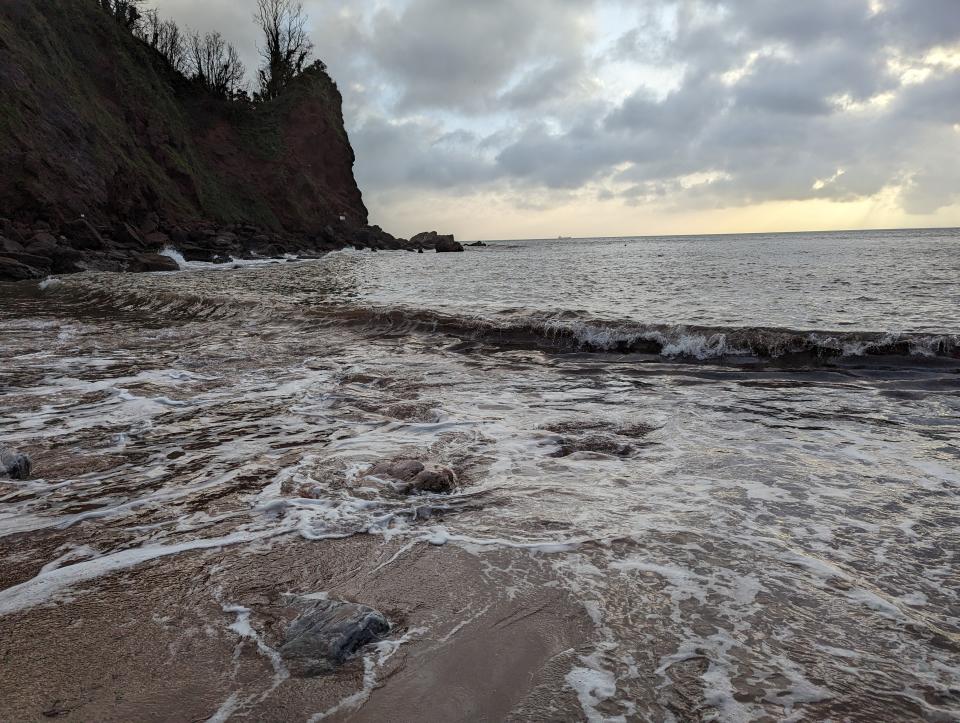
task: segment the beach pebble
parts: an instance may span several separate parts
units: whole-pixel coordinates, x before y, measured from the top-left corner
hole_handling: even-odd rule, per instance
[[[294,675],[307,677],[329,672],[344,662],[360,648],[383,637],[390,631],[390,624],[381,613],[367,606],[340,601],[320,600],[312,604],[287,626],[284,636],[284,641],[278,651]]]
[[[29,478],[32,468],[32,460],[28,455],[9,449],[0,449],[0,477],[8,477],[14,479],[23,480]]]

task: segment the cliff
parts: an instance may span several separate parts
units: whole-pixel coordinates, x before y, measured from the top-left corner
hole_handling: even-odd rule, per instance
[[[219,99],[172,70],[161,56],[120,26],[91,0],[17,0],[0,3],[0,226],[1,257],[29,251],[39,233],[50,235],[68,260],[52,259],[50,266],[124,267],[124,254],[158,250],[165,236],[190,247],[197,256],[270,247],[325,248],[349,243],[392,246],[392,237],[367,227],[367,212],[353,175],[354,154],[344,128],[339,90],[321,67],[310,68],[276,100],[256,105]]]

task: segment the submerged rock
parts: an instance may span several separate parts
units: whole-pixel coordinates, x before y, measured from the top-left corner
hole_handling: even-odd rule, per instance
[[[362,647],[381,638],[389,632],[390,624],[381,613],[367,606],[340,601],[322,600],[311,605],[287,626],[284,636],[284,643],[277,649],[293,674],[306,677],[323,674],[342,664]]]
[[[8,477],[14,479],[23,480],[29,478],[32,470],[32,460],[28,455],[9,449],[0,449],[0,477]]]
[[[402,459],[392,461],[376,463],[367,471],[365,475],[385,478],[389,478],[404,483],[402,490],[408,493],[445,493],[453,491],[457,485],[456,476],[452,470],[437,464],[426,464],[416,459]]]
[[[576,438],[561,438],[559,449],[548,456],[555,457],[566,457],[578,452],[595,453],[614,456],[628,456],[634,450],[631,445],[611,435],[601,434],[591,434]]]

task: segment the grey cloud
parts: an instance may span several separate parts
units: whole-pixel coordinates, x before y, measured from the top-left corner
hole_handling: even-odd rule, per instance
[[[316,46],[343,91],[361,186],[377,193],[414,193],[422,187],[460,193],[483,188],[502,194],[522,188],[542,199],[591,186],[599,198],[618,193],[633,204],[664,197],[681,206],[734,206],[768,200],[823,198],[852,201],[902,183],[901,202],[908,211],[926,213],[956,201],[960,180],[943,159],[960,151],[960,134],[951,127],[960,121],[960,73],[941,66],[919,83],[904,85],[889,69],[887,59],[919,57],[933,47],[960,43],[959,0],[885,0],[883,13],[873,14],[869,0],[645,0],[414,0],[348,3],[343,0],[308,0]],[[220,26],[234,42],[252,45],[251,2],[159,0],[160,8],[199,28]],[[609,62],[666,66],[678,73],[678,86],[664,95],[647,88],[639,71],[633,92],[614,100],[599,78]],[[591,32],[590,13],[606,4],[619,4],[636,22],[600,44]],[[693,185],[681,179],[699,173],[712,181]],[[882,93],[894,94],[889,105],[869,103]],[[863,105],[857,109],[844,108],[841,99]]]

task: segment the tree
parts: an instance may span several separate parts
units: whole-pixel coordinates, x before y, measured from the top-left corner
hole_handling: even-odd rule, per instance
[[[160,53],[175,71],[183,73],[187,63],[185,38],[178,25],[173,20],[161,20],[156,10],[149,10],[143,14],[134,32],[138,37]]]
[[[224,40],[219,31],[201,36],[199,33],[193,33],[188,37],[186,55],[186,65],[193,79],[200,83],[219,96],[232,99],[240,89],[245,76],[246,70],[235,48]]]
[[[258,99],[265,100],[276,98],[291,81],[302,72],[313,50],[313,46],[306,34],[306,18],[300,0],[257,0],[257,10],[254,16],[264,35],[265,45],[259,49],[263,63],[258,72],[259,90]]]
[[[103,9],[110,14],[122,25],[131,30],[136,28],[141,18],[141,14],[138,6],[142,4],[143,0],[100,0],[100,4]]]

